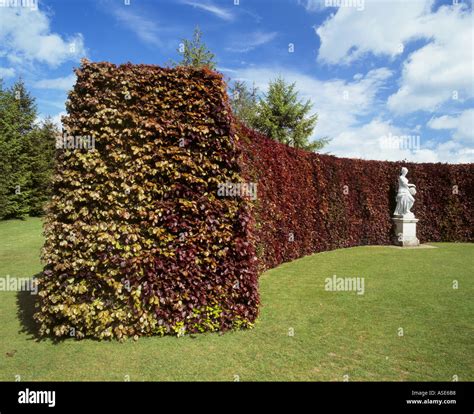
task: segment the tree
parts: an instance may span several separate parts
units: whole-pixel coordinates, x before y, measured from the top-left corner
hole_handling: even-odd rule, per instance
[[[31,172],[29,185],[30,189],[29,208],[29,214],[33,216],[39,216],[43,214],[45,205],[51,195],[51,183],[54,165],[56,146],[56,139],[60,132],[58,128],[50,118],[47,118],[31,132],[29,137],[27,150],[29,163]]]
[[[49,196],[49,184],[52,174],[57,128],[50,120],[46,120],[40,126],[36,122],[37,112],[34,98],[28,93],[22,80],[18,80],[10,89],[5,89],[0,80],[0,219],[21,218],[29,214],[38,215],[42,213],[44,203]]]
[[[318,114],[309,115],[313,105],[310,100],[303,102],[299,100],[295,83],[291,84],[286,83],[284,79],[280,77],[275,80],[270,82],[268,93],[262,98],[260,98],[257,107],[257,115],[254,121],[253,127],[273,139],[293,147],[313,151],[319,150],[327,144],[329,140],[325,138],[311,142],[308,141],[318,120]]]
[[[202,34],[200,29],[197,25],[194,31],[192,40],[183,39],[177,51],[182,56],[182,60],[174,64],[184,66],[189,66],[200,69],[200,68],[207,67],[213,70],[216,69],[215,56],[201,40]]]
[[[254,84],[250,90],[244,81],[235,81],[233,85],[230,89],[230,101],[234,115],[245,124],[250,127],[253,127],[257,113],[257,89]]]
[[[30,182],[32,173],[28,158],[27,147],[29,135],[33,129],[36,116],[36,106],[34,100],[27,91],[21,78],[9,89],[5,90],[2,85],[0,92],[0,180],[0,218],[21,218],[29,213]]]

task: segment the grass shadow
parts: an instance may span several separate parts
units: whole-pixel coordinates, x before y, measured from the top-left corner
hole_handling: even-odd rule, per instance
[[[59,338],[52,335],[40,335],[39,330],[39,325],[35,320],[33,316],[36,311],[36,304],[38,301],[39,297],[36,293],[32,293],[32,286],[31,281],[27,283],[22,283],[21,288],[17,293],[16,303],[17,307],[17,316],[20,323],[20,328],[19,333],[24,333],[30,336],[28,339],[40,342],[49,340],[53,342],[51,343],[58,344],[67,338]],[[30,280],[38,280],[42,274],[41,272],[32,276]]]
[[[25,333],[32,337],[29,339],[40,340],[39,327],[33,317],[35,311],[35,307],[38,297],[39,296],[32,291],[32,286],[31,282],[27,283],[23,282],[20,289],[17,293],[16,301],[17,309],[17,316],[20,323],[20,329],[19,333]],[[42,274],[39,273],[32,276],[31,280],[35,280]]]
[[[49,340],[56,344],[62,341],[61,339],[50,335],[48,336],[40,335],[39,330],[39,325],[35,320],[33,316],[36,311],[36,304],[39,298],[37,294],[37,288],[34,292],[34,284],[30,281],[35,281],[41,277],[42,273],[41,272],[32,276],[28,282],[23,282],[20,289],[17,293],[16,301],[17,311],[17,317],[20,323],[20,328],[19,333],[24,333],[30,336],[28,339],[38,342]]]

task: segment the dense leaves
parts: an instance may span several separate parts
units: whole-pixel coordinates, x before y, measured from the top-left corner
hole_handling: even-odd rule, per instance
[[[168,69],[145,65],[116,65],[84,62],[77,72],[77,82],[69,97],[64,123],[67,135],[93,137],[95,149],[68,149],[58,152],[52,199],[46,220],[44,258],[47,264],[40,280],[39,308],[35,316],[44,335],[107,338],[120,338],[159,334],[183,334],[193,332],[214,331],[251,326],[258,313],[258,297],[255,253],[250,238],[250,203],[242,197],[218,197],[218,183],[240,181],[240,169],[230,110],[221,76],[207,69],[180,68]]]
[[[311,253],[343,247],[392,244],[393,231],[391,218],[396,205],[397,180],[402,166],[407,166],[409,180],[417,185],[417,195],[413,210],[419,220],[417,231],[418,237],[422,242],[437,241],[474,241],[474,164],[442,164],[369,161],[316,154],[288,147],[240,125],[238,130],[239,142],[243,155],[241,161],[245,176],[249,181],[258,181],[258,197],[255,203],[254,214],[256,221],[255,234],[256,248],[262,268],[272,268],[279,264]]]

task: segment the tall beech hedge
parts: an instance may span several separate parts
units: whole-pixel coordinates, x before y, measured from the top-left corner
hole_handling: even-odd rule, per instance
[[[236,197],[218,197],[218,183],[240,181],[239,153],[234,135],[231,113],[221,75],[211,71],[186,68],[170,69],[147,65],[96,63],[84,62],[76,72],[77,82],[67,101],[68,116],[64,119],[65,135],[73,137],[92,137],[95,149],[58,149],[52,201],[46,218],[44,256],[46,266],[39,280],[39,299],[36,317],[43,335],[107,338],[117,338],[225,330],[250,326],[256,318],[259,304],[255,255],[250,233],[251,218],[248,199]]]
[[[391,218],[394,209],[398,175],[402,165],[409,167],[409,180],[417,185],[416,201],[413,210],[419,219],[418,234],[421,241],[474,241],[474,164],[461,165],[398,163],[339,158],[311,153],[280,144],[242,125],[233,118],[221,75],[206,69],[177,68],[170,69],[147,65],[120,65],[84,62],[77,72],[77,82],[67,102],[68,116],[64,119],[65,136],[86,137],[95,144],[94,149],[61,149],[57,151],[52,199],[45,222],[44,270],[39,279],[39,299],[35,316],[43,335],[107,338],[118,338],[224,330],[251,326],[259,313],[258,272],[311,253],[343,247],[392,243],[393,232]],[[258,197],[255,201],[237,195],[221,197],[218,184],[257,182]]]
[[[245,179],[258,182],[258,196],[254,206],[256,251],[262,268],[271,268],[279,264],[311,253],[343,247],[392,244],[393,231],[391,218],[395,209],[398,178],[402,166],[408,166],[408,179],[418,187],[413,211],[418,219],[417,234],[421,242],[446,241],[472,242],[474,238],[474,164],[451,164],[372,161],[342,158],[312,153],[288,147],[238,124],[239,146],[242,154],[241,162]]]

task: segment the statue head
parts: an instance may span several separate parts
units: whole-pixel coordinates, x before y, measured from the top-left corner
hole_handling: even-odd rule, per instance
[[[406,167],[402,167],[401,170],[401,175],[404,176],[408,173],[408,169]]]

